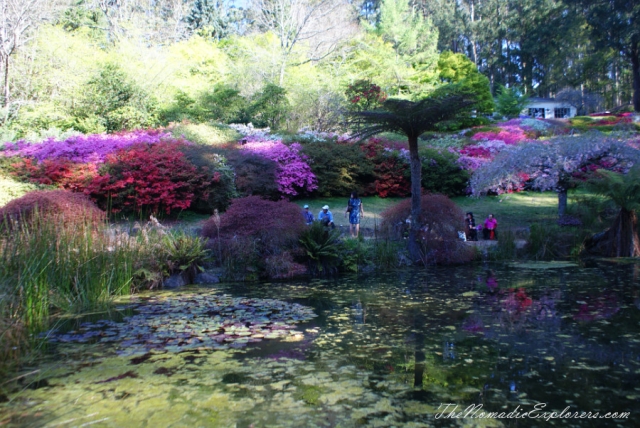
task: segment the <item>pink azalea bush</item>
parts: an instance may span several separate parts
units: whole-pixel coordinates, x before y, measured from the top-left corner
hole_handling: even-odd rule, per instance
[[[246,143],[242,145],[242,149],[276,162],[279,165],[276,173],[276,180],[278,185],[278,189],[282,194],[292,196],[297,195],[300,190],[310,192],[317,188],[316,178],[307,162],[307,157],[300,152],[302,146],[298,143],[294,143],[288,146],[278,139],[264,139],[261,137],[247,137]]]
[[[502,124],[499,131],[491,131],[479,132],[473,135],[472,140],[476,141],[489,140],[499,140],[508,145],[513,145],[528,139],[528,138],[523,129],[518,125],[506,125]]]
[[[12,143],[4,143],[4,149],[0,151],[0,155],[8,157],[18,156],[32,158],[39,162],[46,160],[65,159],[78,163],[103,163],[107,155],[114,153],[119,150],[128,148],[133,145],[141,143],[154,144],[166,139],[172,139],[171,134],[160,130],[135,130],[137,131],[124,132],[113,134],[102,134],[76,135],[63,140],[58,140],[51,138],[38,143],[33,143],[22,140]]]

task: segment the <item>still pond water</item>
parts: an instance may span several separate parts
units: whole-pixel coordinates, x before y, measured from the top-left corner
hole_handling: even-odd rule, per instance
[[[40,370],[0,405],[0,420],[10,426],[179,427],[278,427],[573,426],[640,426],[640,264],[601,263],[583,267],[561,264],[497,264],[409,271],[287,283],[231,284],[151,294],[118,304],[110,314],[99,314],[63,324],[50,336],[49,357],[30,370]],[[631,412],[627,420],[446,418],[454,407],[445,408],[446,403],[458,403],[457,413],[474,404],[479,411],[523,413],[538,408],[536,415],[568,408],[572,412]]]

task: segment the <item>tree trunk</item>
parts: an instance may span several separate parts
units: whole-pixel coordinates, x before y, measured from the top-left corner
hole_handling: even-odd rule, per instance
[[[631,50],[632,73],[633,79],[633,107],[636,112],[640,112],[640,45],[636,42]]]
[[[584,244],[588,252],[607,257],[640,257],[640,238],[638,234],[638,228],[637,215],[635,211],[630,211],[622,208],[611,227],[607,231],[594,235]]]
[[[411,182],[411,223],[410,227],[408,248],[410,256],[414,262],[420,259],[420,252],[417,240],[418,232],[420,228],[419,221],[421,210],[421,162],[418,153],[418,140],[417,136],[409,137],[410,160]]]
[[[564,216],[566,211],[567,203],[567,197],[568,199],[567,191],[566,187],[561,187],[559,188],[558,189],[558,217],[560,218]]]
[[[9,57],[7,54],[4,59],[4,69],[3,96],[2,107],[8,107],[10,98],[9,79]]]

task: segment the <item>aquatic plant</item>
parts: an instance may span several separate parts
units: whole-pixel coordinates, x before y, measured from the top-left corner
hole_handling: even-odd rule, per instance
[[[160,295],[149,297],[132,297],[133,303],[119,307],[123,309],[135,310],[135,315],[124,318],[122,323],[106,320],[83,324],[76,330],[66,333],[53,331],[48,333],[51,342],[92,342],[115,343],[118,354],[126,356],[146,354],[151,351],[158,352],[178,352],[197,349],[218,349],[238,348],[267,339],[284,338],[303,334],[294,330],[295,324],[309,320],[316,316],[310,308],[298,304],[272,299],[259,299],[228,296],[210,290],[202,292],[187,292],[172,296]]]

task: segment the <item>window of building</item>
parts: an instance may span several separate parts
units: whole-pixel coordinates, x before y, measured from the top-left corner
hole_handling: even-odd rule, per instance
[[[570,108],[555,108],[554,111],[554,117],[557,118],[569,118],[570,116]]]
[[[545,118],[545,109],[543,108],[529,108],[529,116],[533,117],[534,118]]]

